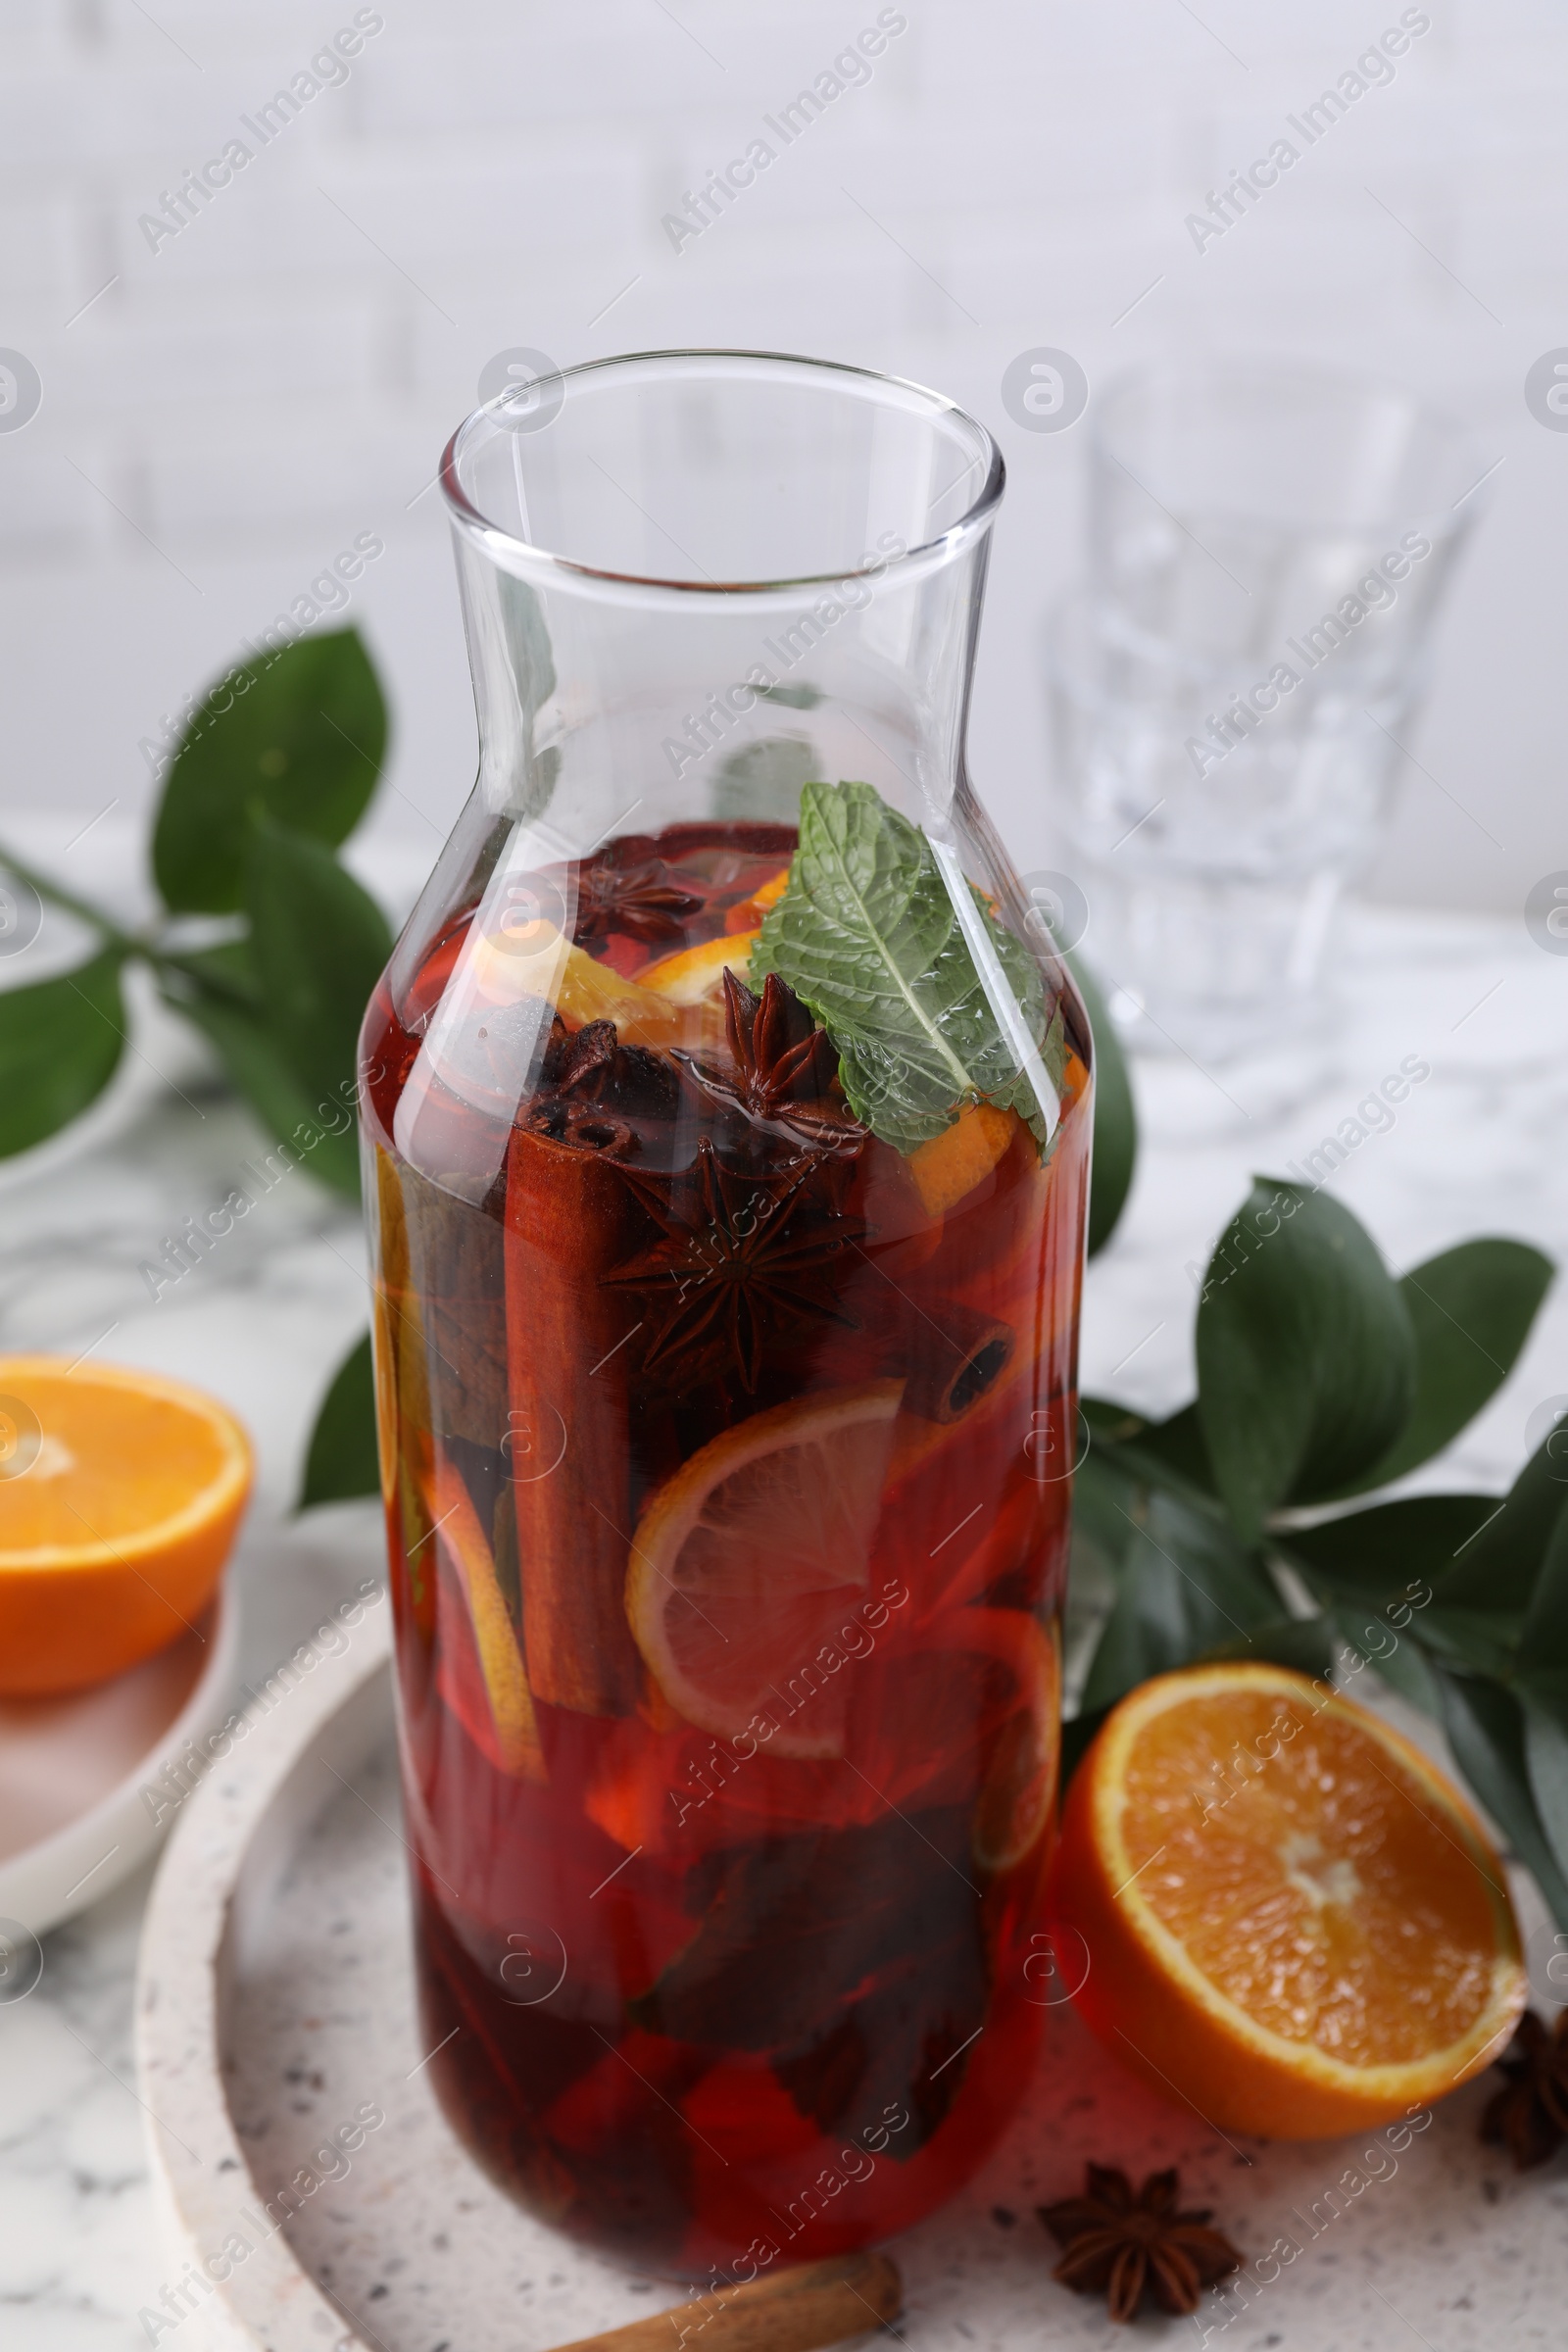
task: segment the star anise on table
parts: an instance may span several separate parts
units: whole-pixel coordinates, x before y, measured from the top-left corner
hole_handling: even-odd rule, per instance
[[[1242,2267],[1243,2257],[1210,2223],[1208,2209],[1178,2211],[1180,2188],[1176,2168],[1150,2175],[1136,2197],[1122,2170],[1089,2163],[1084,2196],[1038,2208],[1039,2217],[1064,2250],[1053,2276],[1078,2293],[1105,2292],[1111,2320],[1129,2323],[1139,2311],[1147,2286],[1161,2309],[1175,2317],[1196,2312],[1201,2291]]]
[[[666,1178],[627,1165],[617,1170],[662,1230],[662,1239],[603,1279],[646,1298],[654,1329],[643,1355],[644,1372],[680,1367],[690,1382],[733,1371],[748,1394],[754,1394],[770,1338],[814,1319],[857,1328],[840,1298],[839,1258],[849,1246],[866,1237],[864,1222],[839,1210],[833,1164],[797,1158],[774,1175],[747,1176],[723,1164],[707,1137],[699,1142],[694,1168]]]
[[[703,898],[670,882],[663,861],[656,859],[623,868],[608,863],[587,866],[579,875],[574,940],[578,944],[597,942],[616,930],[646,944],[680,936],[682,918],[699,910]]]
[[[1528,2169],[1548,2161],[1568,2136],[1568,2008],[1559,2011],[1554,2027],[1549,2027],[1531,2009],[1520,2017],[1509,2051],[1495,2065],[1507,2081],[1491,2098],[1481,2118],[1480,2134],[1485,2141],[1507,2146],[1517,2169]]]
[[[864,1131],[843,1105],[823,1099],[837,1069],[836,1056],[824,1031],[817,1028],[806,1006],[777,974],[769,974],[759,997],[726,966],[723,975],[726,1038],[733,1068],[720,1070],[677,1050],[694,1082],[710,1096],[727,1102],[748,1116],[820,1150],[848,1150],[863,1141]]]

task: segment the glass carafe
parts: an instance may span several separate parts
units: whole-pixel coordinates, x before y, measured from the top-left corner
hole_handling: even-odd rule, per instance
[[[968,2179],[1020,2106],[1044,2021],[1027,1971],[1055,1814],[1062,1599],[1091,1114],[1089,1027],[964,775],[966,697],[1002,461],[987,432],[939,396],[863,371],[762,355],[689,353],[598,362],[496,402],[461,426],[443,462],[480,721],[480,777],[367,1014],[365,1167],[376,1277],[375,1351],[423,2034],[446,2115],[480,2163],[529,2209],[590,2244],[672,2276],[744,2279],[776,2263],[847,2249],[914,2223]]]

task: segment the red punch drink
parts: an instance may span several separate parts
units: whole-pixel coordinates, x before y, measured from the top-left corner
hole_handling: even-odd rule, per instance
[[[364,1140],[405,1800],[428,2073],[456,2134],[519,2204],[589,2245],[669,2276],[742,2280],[914,2224],[969,2179],[1026,2098],[1043,2022],[1037,1945],[1058,1774],[1060,1644],[1093,1093],[1088,1023],[1053,939],[976,802],[962,758],[970,668],[1003,462],[988,433],[938,395],[856,368],[711,351],[603,361],[515,387],[461,426],[442,464],[479,719],[479,779],[371,1003],[363,1039]]]
[[[1017,2109],[1044,2018],[1024,1974],[1053,1835],[1078,1301],[1091,1116],[1087,1024],[1060,965],[1024,942],[1004,878],[943,848],[867,784],[806,782],[798,825],[726,816],[613,837],[586,857],[554,858],[503,821],[447,908],[417,914],[367,1017],[365,1137],[377,1275],[376,1352],[423,2034],[446,2115],[484,2168],[528,2209],[595,2246],[668,2274],[735,2278],[883,2237],[927,2214],[969,2177]]]

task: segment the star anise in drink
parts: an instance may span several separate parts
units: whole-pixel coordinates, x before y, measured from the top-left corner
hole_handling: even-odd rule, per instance
[[[1531,2009],[1520,2017],[1508,2053],[1497,2062],[1497,2071],[1506,2078],[1504,2085],[1494,2093],[1482,2116],[1479,2132],[1484,2140],[1508,2147],[1517,2170],[1529,2169],[1547,2161],[1568,2137],[1568,2010],[1559,2010],[1554,2027],[1549,2027]]]
[[[726,966],[723,973],[726,1036],[732,1067],[719,1069],[676,1050],[695,1083],[710,1096],[727,1102],[749,1118],[821,1151],[858,1150],[865,1132],[842,1103],[824,1100],[837,1071],[837,1058],[824,1031],[817,1028],[806,1006],[776,973],[768,975],[759,997]]]
[[[587,1096],[612,1065],[617,1049],[617,1032],[614,1022],[605,1018],[591,1021],[574,1033],[568,1031],[558,1013],[554,1018],[541,1068],[541,1087],[554,1094]]]
[[[576,1104],[593,1103],[619,1115],[668,1118],[676,1114],[680,1085],[662,1057],[640,1046],[619,1044],[615,1023],[606,1018],[592,1021],[570,1033],[557,1013],[540,1066],[538,1101],[559,1100]]]
[[[1210,2223],[1208,2209],[1179,2211],[1179,2177],[1175,2168],[1149,2176],[1136,2197],[1124,2172],[1091,2163],[1086,2167],[1086,2195],[1038,2208],[1039,2217],[1064,2250],[1054,2277],[1077,2292],[1105,2292],[1111,2320],[1130,2323],[1140,2309],[1147,2287],[1162,2310],[1175,2317],[1196,2312],[1201,2291],[1242,2267],[1243,2257]]]
[[[702,898],[668,881],[668,870],[662,859],[654,859],[623,868],[610,863],[591,864],[580,872],[574,937],[576,944],[596,943],[616,930],[645,944],[679,937],[683,919],[703,906]]]
[[[661,1239],[604,1280],[643,1296],[652,1332],[643,1356],[643,1371],[678,1373],[686,1384],[732,1372],[749,1395],[755,1392],[769,1341],[814,1320],[857,1328],[840,1296],[842,1254],[868,1232],[863,1222],[839,1209],[831,1164],[797,1158],[773,1175],[746,1176],[724,1165],[705,1136],[693,1168],[669,1178],[625,1165],[618,1170],[662,1233]]]

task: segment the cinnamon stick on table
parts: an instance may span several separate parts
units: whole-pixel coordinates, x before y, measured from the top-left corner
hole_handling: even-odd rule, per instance
[[[636,1702],[639,1662],[624,1611],[629,1514],[626,1357],[627,1309],[622,1295],[603,1287],[601,1277],[626,1254],[631,1197],[612,1163],[634,1149],[629,1128],[593,1106],[537,1105],[514,1130],[510,1145],[505,1246],[511,1445],[527,1676],[535,1697],[553,1705],[596,1715],[628,1715]]]
[[[689,2345],[703,2352],[809,2352],[897,2320],[902,2306],[902,2282],[896,2266],[886,2254],[863,2252],[761,2274],[754,2282],[702,2296],[619,2328],[560,2347],[558,2352],[684,2352]]]

